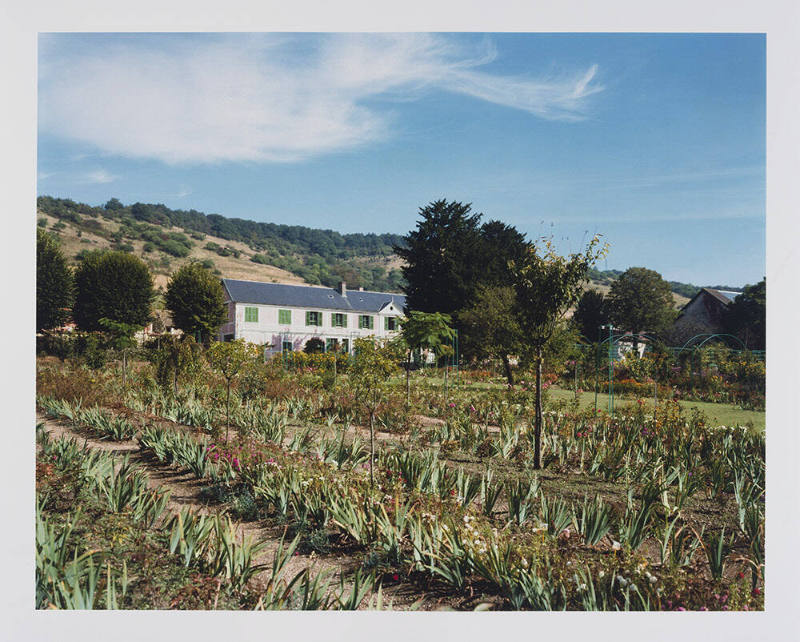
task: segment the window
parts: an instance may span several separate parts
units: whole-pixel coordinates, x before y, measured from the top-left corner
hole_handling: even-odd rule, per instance
[[[314,311],[306,311],[306,326],[322,326],[322,313]]]
[[[282,351],[285,352],[292,352],[293,350],[293,343],[290,341],[284,340],[282,343]]]
[[[291,325],[291,310],[282,310],[282,309],[278,311],[278,323],[282,325]]]
[[[258,308],[254,307],[245,307],[245,322],[251,323],[258,323]]]
[[[346,314],[342,313],[332,313],[331,317],[331,321],[332,327],[343,327],[343,328],[347,327],[347,318]]]
[[[342,339],[341,343],[342,345],[341,352],[348,354],[349,352],[349,339],[344,338],[346,339]]]
[[[326,338],[325,351],[328,352],[336,352],[338,347],[339,341],[334,338]]]
[[[384,322],[384,326],[385,330],[389,331],[393,331],[397,330],[397,317],[385,317]]]
[[[359,315],[359,329],[373,329],[373,317],[369,315]]]

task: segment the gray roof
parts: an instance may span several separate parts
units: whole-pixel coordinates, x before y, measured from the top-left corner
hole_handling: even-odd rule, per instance
[[[346,290],[346,296],[342,296],[337,289],[322,287],[271,283],[229,279],[221,279],[230,299],[234,302],[306,308],[316,308],[365,312],[379,312],[387,303],[392,303],[402,311],[405,306],[405,296],[401,294],[353,290]]]

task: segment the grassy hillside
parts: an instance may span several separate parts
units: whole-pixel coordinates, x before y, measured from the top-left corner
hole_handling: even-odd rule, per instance
[[[190,260],[202,261],[224,277],[288,283],[300,283],[333,286],[344,279],[349,286],[381,291],[401,291],[404,281],[400,270],[402,263],[392,250],[393,245],[402,245],[403,237],[392,234],[341,234],[335,231],[257,222],[188,210],[174,210],[160,204],[142,204],[124,205],[115,198],[99,207],[43,195],[37,200],[39,224],[58,235],[69,259],[74,263],[81,252],[97,249],[116,249],[135,253],[147,262],[154,274],[158,285],[165,285],[171,273]],[[621,272],[617,270],[592,270],[590,287],[607,294],[613,281]],[[676,307],[681,307],[699,290],[698,286],[670,281]],[[727,286],[714,286],[722,289],[737,290]]]

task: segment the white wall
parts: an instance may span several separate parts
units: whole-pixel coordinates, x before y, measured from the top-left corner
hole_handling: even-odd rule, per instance
[[[235,311],[235,325],[229,321],[220,328],[221,335],[233,333],[235,339],[242,338],[249,342],[260,344],[272,344],[271,352],[281,352],[281,341],[287,340],[293,342],[293,350],[297,351],[302,350],[306,342],[314,336],[323,340],[330,338],[349,339],[351,351],[354,339],[371,336],[384,337],[394,336],[396,332],[384,330],[384,318],[389,317],[400,317],[403,311],[391,304],[378,313],[369,313],[373,318],[373,329],[358,329],[359,316],[367,313],[339,310],[237,303],[231,306]],[[306,326],[306,311],[322,312],[322,326]],[[347,328],[332,327],[332,315],[336,313],[344,314],[347,320]],[[245,322],[245,307],[254,307],[258,309],[258,322]],[[291,310],[291,324],[278,324],[279,309]]]

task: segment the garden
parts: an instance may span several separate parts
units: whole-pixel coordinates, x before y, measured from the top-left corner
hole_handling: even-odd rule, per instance
[[[697,376],[698,370],[677,372],[653,405],[650,364],[624,360],[618,366],[645,388],[623,388],[614,408],[582,402],[577,390],[593,391],[594,380],[567,362],[543,373],[541,427],[537,444],[535,372],[520,375],[516,386],[502,384],[490,368],[456,372],[439,369],[406,370],[407,353],[362,340],[355,359],[318,355],[264,361],[262,353],[240,341],[203,345],[172,339],[138,347],[97,347],[37,360],[36,608],[153,609],[257,609],[743,611],[764,609],[765,431],[744,422],[721,425],[679,398],[680,377]],[[702,363],[707,385],[738,386],[736,367],[755,379],[763,372],[719,350]]]

